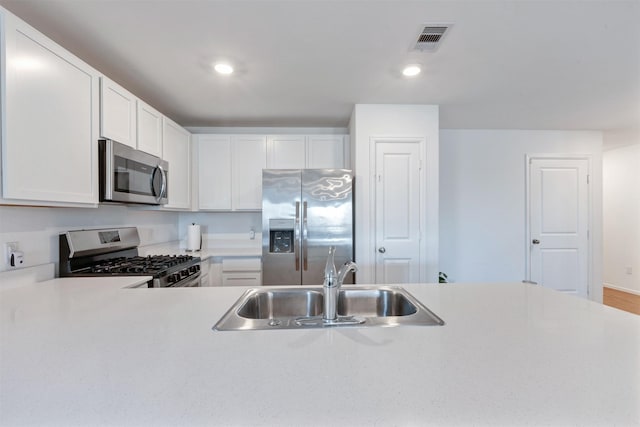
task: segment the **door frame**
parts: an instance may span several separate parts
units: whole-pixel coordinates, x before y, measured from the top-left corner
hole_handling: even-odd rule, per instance
[[[540,154],[525,154],[525,238],[524,242],[525,248],[525,281],[531,283],[531,233],[530,220],[531,222],[530,207],[531,163],[534,160],[587,160],[587,175],[588,179],[587,194],[587,265],[587,299],[594,299],[595,292],[593,286],[593,270],[594,264],[593,255],[594,251],[593,244],[593,214],[594,210],[593,203],[593,178],[592,155],[588,154],[576,154],[544,153]]]
[[[419,179],[420,183],[419,202],[419,225],[420,229],[419,258],[419,283],[427,282],[427,264],[428,242],[425,236],[427,228],[427,180],[426,168],[427,162],[427,141],[426,137],[415,136],[372,136],[369,140],[371,148],[369,152],[369,165],[373,166],[370,171],[369,182],[370,195],[369,200],[370,224],[373,225],[373,232],[371,248],[373,259],[371,277],[377,282],[376,272],[377,260],[377,250],[376,243],[377,231],[376,227],[377,223],[377,214],[376,207],[377,203],[376,180],[376,169],[377,143],[392,143],[396,142],[405,143],[417,143],[419,147]]]

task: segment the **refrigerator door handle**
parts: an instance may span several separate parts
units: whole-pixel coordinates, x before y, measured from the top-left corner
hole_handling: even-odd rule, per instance
[[[303,249],[302,247],[303,253],[303,269],[306,271],[308,268],[308,243],[307,238],[308,238],[307,215],[307,201],[303,201],[303,218],[302,243]]]
[[[300,202],[296,201],[295,225],[294,232],[294,246],[295,266],[295,270],[298,271],[300,270],[300,255],[299,257],[300,251],[299,245],[300,235]]]

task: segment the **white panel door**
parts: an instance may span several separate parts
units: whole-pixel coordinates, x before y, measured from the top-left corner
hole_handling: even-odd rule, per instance
[[[232,136],[232,204],[234,210],[262,210],[262,171],[266,166],[266,137],[262,136],[242,135]]]
[[[137,132],[136,120],[137,112],[136,97],[128,91],[104,76],[100,78],[100,133],[101,137],[108,138],[129,146],[133,148],[137,148],[136,130]]]
[[[163,207],[175,209],[189,209],[191,206],[191,200],[190,179],[191,175],[190,160],[190,133],[180,126],[165,117],[163,120],[163,159],[169,163],[168,182],[168,203]]]
[[[588,159],[531,159],[530,164],[530,280],[548,288],[585,297],[588,293],[588,220],[589,216],[588,193]]]
[[[420,196],[421,192],[420,167],[420,157],[421,147],[419,142],[376,142],[375,186],[376,208],[375,212],[376,236],[376,284],[413,283],[420,281]]]
[[[95,70],[22,21],[10,14],[5,14],[4,28],[5,46],[3,70],[3,93],[6,109],[3,123],[2,160],[3,198],[41,202],[94,204],[98,203],[97,158],[99,76]]]
[[[282,136],[270,136],[267,138],[268,152],[268,157],[267,168],[272,169],[301,169],[306,167],[305,136],[295,135],[284,135]]]
[[[198,160],[198,183],[199,209],[204,210],[231,210],[231,147],[230,136],[216,135],[199,135],[197,138]]]
[[[144,102],[137,100],[137,139],[138,149],[159,157],[162,157],[162,114]]]
[[[344,154],[344,137],[341,135],[316,135],[307,137],[306,148],[306,167],[314,169],[330,168],[341,169],[345,167]]]

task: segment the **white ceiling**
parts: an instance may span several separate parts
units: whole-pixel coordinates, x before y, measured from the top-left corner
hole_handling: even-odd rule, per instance
[[[640,0],[628,1],[480,1],[326,1],[83,0],[0,0],[1,4],[183,126],[346,126],[355,103],[440,104],[442,128],[592,129],[605,130],[640,129]],[[408,51],[423,23],[448,22],[455,24],[436,53],[417,53]],[[211,64],[218,59],[230,59],[239,71],[227,78],[212,74]],[[400,77],[399,69],[404,63],[422,63],[424,73],[411,80]]]

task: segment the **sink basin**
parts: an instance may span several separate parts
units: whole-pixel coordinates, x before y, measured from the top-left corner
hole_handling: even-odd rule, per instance
[[[411,325],[417,326],[444,325],[443,321],[403,288],[395,286],[344,286],[339,290],[337,307],[338,321],[333,323],[322,322],[323,302],[323,288],[306,288],[292,287],[280,288],[266,287],[247,290],[240,298],[212,328],[219,331],[236,330],[302,329],[334,327],[364,327],[381,326],[385,327]]]
[[[409,299],[406,292],[400,288],[377,288],[375,289],[342,289],[338,296],[338,304],[337,309],[338,315],[347,316],[379,317],[398,316],[408,316],[416,314],[418,309]]]
[[[322,291],[310,290],[286,289],[288,290],[269,290],[246,293],[242,303],[237,311],[237,315],[243,318],[250,319],[266,319],[296,317],[309,317],[321,315],[323,308],[323,296]]]

